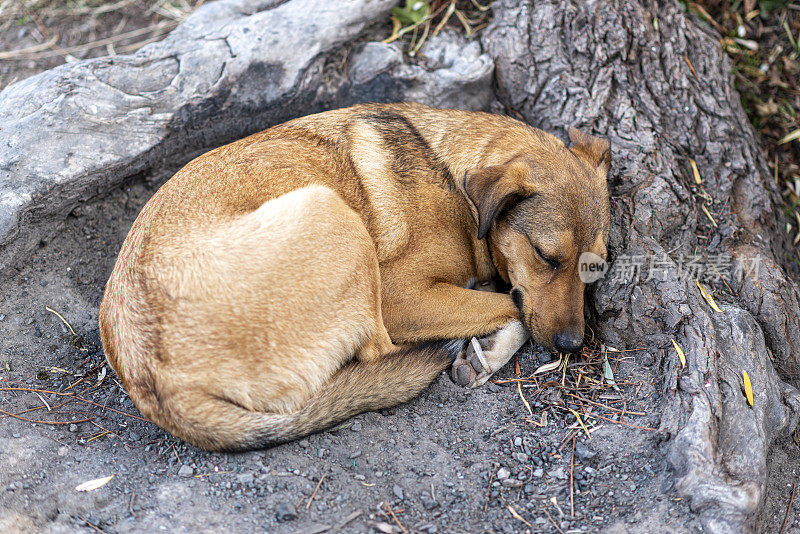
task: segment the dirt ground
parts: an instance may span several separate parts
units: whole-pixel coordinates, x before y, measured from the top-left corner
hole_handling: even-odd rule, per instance
[[[141,206],[178,166],[157,170],[76,209],[53,237],[43,242],[22,267],[0,275],[0,493],[0,526],[9,532],[406,532],[690,532],[701,528],[686,503],[668,492],[658,425],[659,369],[634,350],[615,358],[614,376],[622,391],[597,400],[644,415],[615,415],[614,410],[594,410],[608,419],[587,419],[591,440],[567,408],[584,410],[563,393],[561,370],[540,375],[536,382],[504,381],[529,376],[552,356],[528,344],[518,356],[519,375],[513,362],[499,373],[496,384],[472,391],[457,387],[444,375],[418,399],[394,409],[359,415],[336,429],[272,449],[241,454],[206,453],[177,440],[141,418],[102,355],[97,327],[97,308],[119,247]],[[793,437],[787,437],[773,448],[766,506],[759,521],[763,532],[779,532],[786,516],[786,532],[800,532],[800,513],[786,510],[793,481],[800,479],[800,453]],[[64,60],[0,62],[0,87]],[[1,29],[0,49],[35,46],[34,20]],[[75,489],[80,483],[114,475],[102,488],[82,493]],[[138,11],[127,15],[126,31],[166,19],[136,18]],[[601,373],[595,364],[588,374],[598,380]]]

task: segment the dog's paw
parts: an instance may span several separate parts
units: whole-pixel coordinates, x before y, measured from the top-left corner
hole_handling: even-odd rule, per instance
[[[451,377],[454,382],[459,385],[464,386],[476,387],[484,383],[491,375],[488,363],[485,358],[485,351],[491,342],[491,338],[486,338],[478,339],[473,337],[471,341],[459,355],[454,362],[451,368]],[[475,350],[476,343],[480,348],[480,353]]]
[[[509,361],[512,356],[528,339],[528,332],[521,323],[515,320],[503,328],[491,335],[480,339],[473,338],[455,360],[451,368],[451,378],[458,385],[475,388],[485,384],[494,373]]]

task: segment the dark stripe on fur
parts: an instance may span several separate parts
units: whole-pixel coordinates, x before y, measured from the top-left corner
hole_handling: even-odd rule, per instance
[[[364,120],[376,128],[383,138],[385,147],[393,154],[392,168],[402,182],[408,185],[415,183],[415,177],[421,169],[426,168],[434,172],[438,178],[438,185],[455,191],[453,177],[448,168],[439,158],[419,131],[407,118],[400,114],[389,111],[381,111],[364,115]]]

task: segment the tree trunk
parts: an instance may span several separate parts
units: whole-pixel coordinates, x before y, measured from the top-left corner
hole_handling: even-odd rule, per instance
[[[800,410],[800,394],[785,381],[797,383],[800,364],[800,293],[784,267],[791,251],[784,237],[781,200],[732,84],[729,61],[720,48],[718,35],[690,17],[675,3],[650,0],[581,1],[561,0],[534,1],[498,0],[493,5],[495,20],[480,40],[496,62],[497,95],[507,108],[543,130],[563,131],[571,124],[609,138],[613,146],[609,184],[612,197],[611,270],[594,291],[589,305],[600,340],[619,348],[646,348],[636,353],[636,362],[646,363],[659,390],[662,414],[659,433],[667,454],[667,481],[690,502],[709,532],[739,532],[756,528],[755,518],[765,496],[767,453],[775,438],[796,427]],[[686,260],[700,257],[700,279],[714,291],[722,312],[715,312],[702,297],[693,273],[686,274]],[[742,370],[749,374],[755,393],[753,409],[744,397]],[[671,340],[684,349],[687,363],[683,369]],[[690,161],[695,161],[702,183],[696,184]]]

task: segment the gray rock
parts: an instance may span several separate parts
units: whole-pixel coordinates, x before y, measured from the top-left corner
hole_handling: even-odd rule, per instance
[[[434,509],[440,505],[435,499],[431,497],[426,494],[424,494],[419,498],[424,508],[429,511]]]
[[[181,477],[188,478],[193,476],[194,474],[194,470],[191,466],[187,464],[183,464],[179,469],[177,474]]]
[[[399,486],[400,485],[394,484],[392,488],[392,491],[395,496],[398,500],[403,500],[404,498],[404,494],[403,489]]]
[[[510,472],[507,468],[503,467],[497,470],[496,477],[497,479],[501,480],[509,478],[510,474]]]
[[[585,462],[591,461],[596,457],[598,453],[593,449],[581,442],[576,443],[575,453],[576,457]]]
[[[293,505],[283,502],[281,502],[276,506],[275,511],[275,516],[278,522],[286,522],[294,520],[297,518],[296,510]]]
[[[253,473],[244,473],[237,475],[236,480],[241,484],[247,484],[252,483],[255,479],[255,477]]]
[[[369,42],[349,56],[352,67],[347,74],[323,72],[322,65],[344,45],[349,46],[368,26],[387,19],[395,0],[357,0],[350,2],[223,0],[203,5],[162,41],[145,46],[133,55],[97,58],[70,63],[10,85],[0,92],[0,253],[0,268],[13,263],[55,228],[75,206],[92,196],[104,193],[130,177],[168,160],[179,164],[204,151],[297,116],[363,101],[422,101],[434,105],[485,110],[494,99],[491,86],[493,63],[476,42],[469,42],[458,33],[446,31],[430,39],[423,52],[431,58],[428,65],[404,65],[398,47]]]

